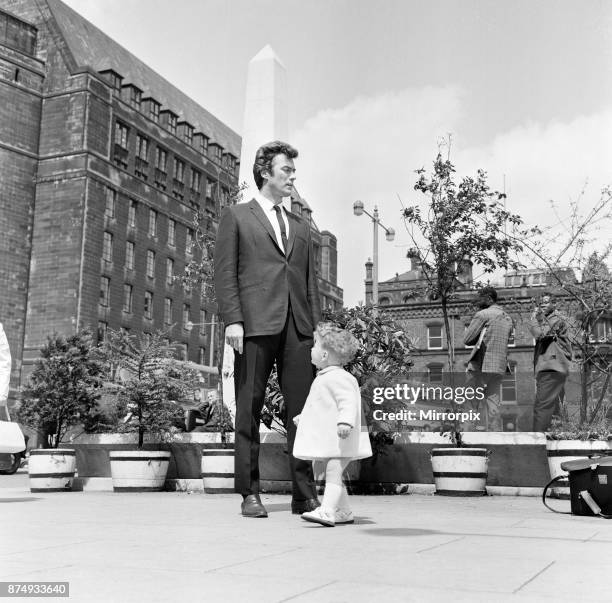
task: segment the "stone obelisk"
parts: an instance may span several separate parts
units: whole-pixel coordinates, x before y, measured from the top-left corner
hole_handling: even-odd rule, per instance
[[[270,45],[266,45],[249,61],[247,81],[239,177],[240,184],[245,183],[250,188],[243,190],[242,202],[250,201],[256,188],[253,177],[252,168],[256,151],[262,144],[275,140],[288,141],[288,117],[286,69]],[[223,399],[233,417],[235,417],[235,398],[233,378],[234,353],[230,346],[225,344],[223,368]]]

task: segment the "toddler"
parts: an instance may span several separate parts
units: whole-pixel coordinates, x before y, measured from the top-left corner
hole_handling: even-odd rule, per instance
[[[312,362],[319,370],[313,383],[301,414],[294,418],[297,430],[293,451],[295,457],[324,464],[326,486],[322,505],[313,511],[303,513],[301,517],[307,521],[331,527],[341,523],[354,523],[353,515],[349,506],[347,491],[342,481],[342,473],[351,460],[369,457],[372,453],[367,429],[362,430],[362,417],[360,389],[356,379],[342,367],[356,355],[359,345],[353,334],[330,323],[319,323],[314,334],[314,345],[311,352]]]

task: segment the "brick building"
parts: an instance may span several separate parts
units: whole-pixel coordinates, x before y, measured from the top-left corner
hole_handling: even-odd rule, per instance
[[[445,374],[448,370],[448,345],[453,346],[455,357],[455,372],[464,373],[471,349],[463,344],[464,330],[477,310],[472,304],[477,292],[472,279],[472,267],[470,261],[465,263],[459,275],[458,291],[450,304],[449,312],[451,339],[448,343],[444,327],[440,301],[430,299],[425,293],[427,283],[416,260],[411,259],[411,270],[379,283],[379,304],[396,319],[413,338],[417,346],[412,373],[429,383],[439,384],[446,380]],[[534,307],[534,300],[546,289],[551,289],[552,279],[540,270],[529,269],[506,274],[502,284],[494,285],[498,293],[498,302],[512,317],[515,323],[508,350],[508,363],[512,373],[507,373],[500,388],[504,430],[530,431],[532,426],[532,413],[535,390],[533,367],[534,340],[526,325]],[[579,374],[571,373],[566,388],[566,400],[578,400]],[[366,265],[366,303],[372,303],[372,265],[369,261]],[[415,424],[416,427],[435,428],[436,424]],[[564,270],[565,278],[574,278],[572,270]]]
[[[229,190],[238,184],[240,136],[59,0],[0,0],[0,225],[3,235],[0,239],[0,319],[5,325],[13,358],[12,389],[24,381],[48,334],[73,332],[78,327],[90,325],[100,339],[107,328],[123,328],[134,334],[168,329],[171,339],[181,342],[181,356],[199,364],[215,366],[218,332],[214,306],[201,305],[199,291],[185,289],[170,277],[181,274],[186,263],[197,256],[192,220],[197,207],[209,218],[210,228],[215,228],[221,208],[229,202]],[[342,304],[342,291],[335,286],[336,238],[312,223],[317,243],[323,294]],[[310,207],[297,197],[293,209],[310,216]],[[187,330],[186,323],[207,323]]]

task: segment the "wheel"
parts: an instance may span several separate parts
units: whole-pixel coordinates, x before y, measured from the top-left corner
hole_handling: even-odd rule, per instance
[[[0,455],[0,474],[9,475],[16,473],[20,466],[22,458],[20,453],[16,453],[14,454],[4,454]]]

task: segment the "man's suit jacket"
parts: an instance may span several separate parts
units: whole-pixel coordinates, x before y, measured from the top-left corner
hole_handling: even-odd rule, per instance
[[[568,326],[569,320],[555,309],[552,313],[538,321],[537,319],[529,319],[528,328],[535,339],[534,356],[534,368],[536,374],[543,371],[555,371],[568,375],[573,356]]]
[[[227,325],[240,322],[244,327],[245,337],[278,334],[284,327],[290,302],[297,329],[302,335],[311,336],[320,318],[320,305],[313,250],[309,225],[297,215],[287,211],[289,233],[286,256],[279,246],[271,225],[258,202],[254,199],[249,202],[228,207],[222,215],[217,234],[214,256],[214,276],[217,302],[221,320]]]
[[[473,349],[468,362],[469,369],[486,373],[505,374],[507,366],[507,348],[509,339],[513,326],[513,322],[510,316],[496,303],[486,308],[477,312],[474,316],[464,335],[464,345],[477,345],[481,331],[486,328],[481,344]]]

